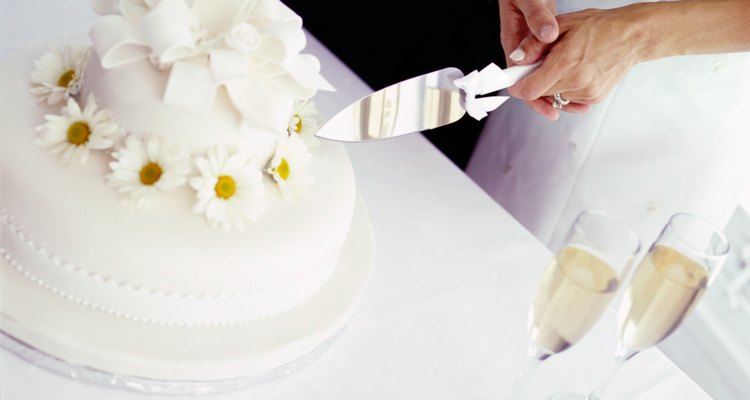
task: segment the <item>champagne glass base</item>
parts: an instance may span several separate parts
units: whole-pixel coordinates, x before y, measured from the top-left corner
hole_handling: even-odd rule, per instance
[[[556,393],[547,398],[549,399],[547,400],[589,400],[588,396],[572,393]]]

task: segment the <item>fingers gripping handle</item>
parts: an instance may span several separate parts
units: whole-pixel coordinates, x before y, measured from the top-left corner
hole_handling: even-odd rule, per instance
[[[462,96],[463,104],[468,114],[478,120],[482,119],[508,99],[508,96],[495,96],[478,97],[476,96],[494,92],[507,87],[511,86],[536,69],[541,64],[540,62],[526,66],[514,66],[503,70],[493,63],[490,64],[480,71],[473,71],[467,75],[454,81],[455,86],[462,90],[464,96]]]

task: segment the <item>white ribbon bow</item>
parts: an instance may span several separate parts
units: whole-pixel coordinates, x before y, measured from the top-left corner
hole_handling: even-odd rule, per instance
[[[274,95],[280,87],[297,98],[304,99],[312,97],[317,90],[335,90],[319,73],[320,63],[314,56],[300,53],[306,43],[301,18],[278,0],[91,0],[93,9],[103,15],[93,26],[90,33],[94,47],[105,69],[111,69],[148,58],[157,68],[171,68],[163,99],[165,103],[198,113],[207,113],[211,108],[219,85],[226,87],[233,104],[244,117],[267,116],[268,110],[258,109],[257,94]]]
[[[485,118],[489,113],[497,108],[509,98],[508,96],[495,96],[477,97],[477,96],[497,91],[501,89],[509,86],[509,78],[502,69],[493,63],[491,63],[480,71],[475,70],[463,77],[455,80],[454,84],[464,92],[464,106],[468,114],[477,120]]]

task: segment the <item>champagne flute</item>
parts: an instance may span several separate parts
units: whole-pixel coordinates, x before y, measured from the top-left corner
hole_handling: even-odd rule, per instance
[[[627,270],[640,249],[640,242],[637,235],[631,231],[623,221],[602,211],[588,210],[581,213],[568,231],[560,248],[545,270],[530,309],[528,318],[529,330],[529,349],[526,367],[506,396],[506,400],[518,399],[524,392],[534,373],[545,359],[570,347],[582,338],[600,317],[617,290],[621,279],[627,275]]]
[[[598,400],[602,398],[609,384],[627,361],[640,352],[657,344],[676,330],[700,300],[705,290],[713,281],[723,265],[730,247],[726,237],[720,229],[704,218],[692,214],[680,213],[672,216],[635,272],[622,301],[618,318],[620,334],[614,365],[597,386],[588,396],[573,394],[558,394],[551,396],[549,400]]]

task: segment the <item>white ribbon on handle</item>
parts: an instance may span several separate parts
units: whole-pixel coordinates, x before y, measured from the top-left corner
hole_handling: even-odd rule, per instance
[[[504,71],[494,63],[491,63],[480,71],[475,70],[463,77],[455,80],[454,84],[464,92],[464,106],[468,114],[477,120],[485,118],[489,113],[497,108],[510,98],[507,96],[496,96],[476,97],[482,95],[496,91],[508,86],[508,79],[505,75]]]

